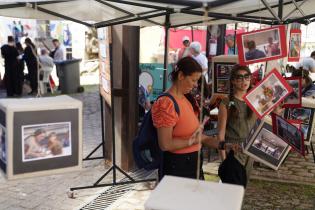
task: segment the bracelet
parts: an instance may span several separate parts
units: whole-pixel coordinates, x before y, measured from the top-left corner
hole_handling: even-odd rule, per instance
[[[221,150],[225,150],[225,146],[226,142],[224,141],[220,141],[218,145],[218,149]]]

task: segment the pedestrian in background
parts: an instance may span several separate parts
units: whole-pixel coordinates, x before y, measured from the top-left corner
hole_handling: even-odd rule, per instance
[[[19,54],[15,46],[15,44],[13,36],[8,36],[8,43],[2,46],[1,49],[1,54],[4,59],[5,67],[5,72],[4,77],[5,85],[8,97],[12,97],[17,94],[16,90],[18,73],[18,58]]]

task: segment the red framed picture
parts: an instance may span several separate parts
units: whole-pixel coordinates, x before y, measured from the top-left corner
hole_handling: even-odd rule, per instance
[[[283,107],[287,108],[288,107],[295,108],[302,107],[302,81],[300,77],[287,77],[289,78],[285,78],[286,82],[291,86],[293,90],[292,93],[285,98],[284,101]]]
[[[274,133],[287,143],[297,152],[304,156],[305,156],[304,145],[304,141],[303,132],[295,126],[291,124],[283,118],[278,115],[274,114],[272,114],[272,118],[273,132]]]
[[[298,120],[288,119],[287,122],[288,122],[296,127],[301,130],[302,126],[301,127],[302,121],[303,120]]]
[[[299,29],[291,29],[290,32],[289,48],[288,53],[288,62],[298,62],[300,58],[301,42],[301,30]]]
[[[292,88],[285,80],[275,68],[270,73],[253,88],[243,97],[248,106],[253,110],[260,119],[267,115],[293,91]]]
[[[239,60],[239,64],[246,65],[254,63],[282,58],[287,56],[286,36],[285,31],[285,26],[284,25],[249,32],[237,34],[237,41]]]

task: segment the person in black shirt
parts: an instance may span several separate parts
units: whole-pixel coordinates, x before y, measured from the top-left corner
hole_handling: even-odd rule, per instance
[[[7,92],[7,97],[11,97],[19,93],[16,93],[15,88],[17,79],[18,67],[18,57],[19,55],[17,50],[14,45],[14,39],[12,36],[8,36],[8,44],[3,45],[1,48],[1,54],[4,59],[5,65],[5,76],[4,74],[5,85]]]
[[[30,38],[26,38],[25,41],[26,47],[24,51],[24,59],[26,63],[28,70],[30,84],[32,91],[32,92],[28,94],[35,94],[37,93],[38,83],[38,65],[36,49],[35,45],[32,42]]]
[[[17,94],[20,95],[22,94],[22,90],[24,79],[24,73],[25,63],[23,59],[22,58],[24,54],[24,50],[21,43],[19,42],[17,43],[16,44],[16,48],[19,54],[18,65],[17,80],[15,88]]]

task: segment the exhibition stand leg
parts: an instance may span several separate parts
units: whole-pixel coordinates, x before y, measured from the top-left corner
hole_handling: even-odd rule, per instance
[[[112,111],[112,134],[113,132],[112,139],[112,144],[113,154],[112,152],[113,158],[113,164],[96,182],[92,185],[88,186],[76,187],[70,188],[68,195],[70,198],[74,198],[74,191],[77,190],[93,188],[102,187],[112,186],[129,184],[133,184],[137,183],[146,182],[156,181],[156,179],[150,179],[136,180],[129,175],[123,170],[118,166],[116,165],[115,136],[114,114],[114,106],[113,95],[112,98],[111,103]],[[112,178],[111,183],[101,184],[100,183],[111,171],[113,174]],[[117,171],[121,172],[125,177],[126,177],[131,181],[123,181],[121,182],[117,181]],[[102,112],[102,138],[104,135],[104,120],[103,111]],[[101,105],[102,103],[101,109],[103,110],[103,100],[101,97]]]
[[[312,152],[314,162],[315,164],[315,155],[313,145],[311,140],[310,145]]]
[[[114,86],[113,69],[112,64],[110,67],[110,76],[111,98],[111,118],[112,146],[112,165],[94,184],[89,186],[76,187],[70,188],[68,195],[70,198],[74,198],[74,191],[77,190],[93,188],[102,187],[113,186],[129,184],[132,184],[144,182],[149,182],[156,181],[156,178],[152,179],[146,179],[136,180],[129,175],[116,164],[116,155],[115,134],[115,105]],[[104,122],[103,103],[104,99],[101,97],[100,99],[101,103],[102,131],[102,141],[103,147],[104,145],[104,135],[105,131]],[[100,184],[100,183],[111,171],[113,175],[110,183]],[[117,172],[118,171],[124,175],[124,176],[130,180],[131,181],[118,181],[116,176]],[[112,45],[110,45],[109,48],[110,53],[109,53],[111,62],[113,60],[112,57]],[[103,148],[103,153],[104,151],[104,147]],[[105,160],[105,155],[104,158]]]

